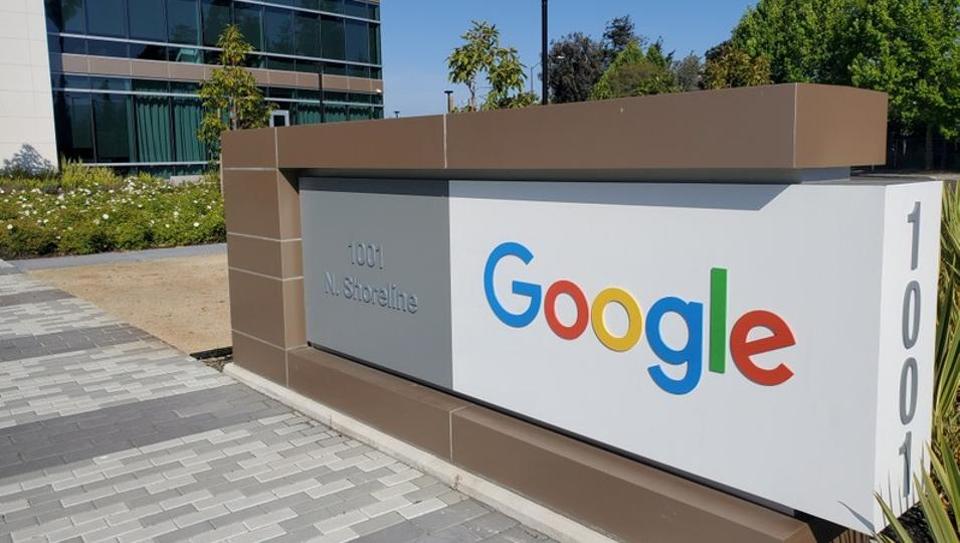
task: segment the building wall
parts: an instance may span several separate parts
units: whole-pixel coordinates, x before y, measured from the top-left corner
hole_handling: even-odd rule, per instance
[[[1,0],[0,5],[0,168],[12,165],[54,165],[57,161],[57,153],[43,0]]]

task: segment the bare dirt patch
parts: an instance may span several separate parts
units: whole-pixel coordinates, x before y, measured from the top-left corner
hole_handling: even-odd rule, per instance
[[[31,271],[30,275],[95,304],[109,313],[152,334],[186,353],[192,353],[231,345],[226,254],[188,257]]]

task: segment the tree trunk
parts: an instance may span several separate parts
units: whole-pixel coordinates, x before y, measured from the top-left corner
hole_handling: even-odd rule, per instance
[[[934,150],[933,146],[934,130],[933,123],[927,125],[926,130],[925,153],[925,170],[932,170],[934,166]]]

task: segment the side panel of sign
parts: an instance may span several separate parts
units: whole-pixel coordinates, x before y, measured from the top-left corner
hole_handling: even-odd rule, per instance
[[[890,186],[887,190],[885,205],[883,288],[881,311],[883,322],[880,339],[875,490],[899,514],[918,499],[914,478],[920,478],[923,469],[928,468],[934,374],[934,352],[936,327],[937,284],[939,265],[941,198],[941,183],[932,182]],[[874,512],[875,523],[884,524],[878,503]]]

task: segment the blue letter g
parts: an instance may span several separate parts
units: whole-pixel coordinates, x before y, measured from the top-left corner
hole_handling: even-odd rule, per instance
[[[515,242],[504,242],[493,250],[487,260],[484,271],[484,288],[487,301],[496,317],[509,327],[522,328],[530,324],[539,311],[541,300],[541,289],[540,285],[517,281],[512,282],[512,293],[529,297],[531,301],[527,309],[519,314],[510,313],[502,306],[496,296],[494,285],[494,271],[500,260],[507,256],[513,256],[518,258],[528,265],[533,258],[533,254],[524,246]]]

